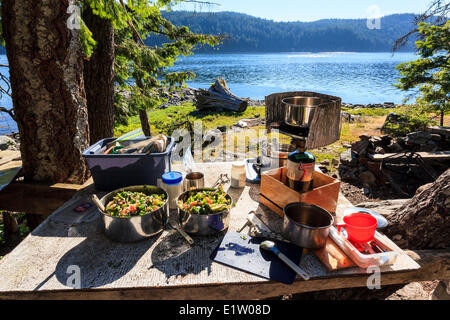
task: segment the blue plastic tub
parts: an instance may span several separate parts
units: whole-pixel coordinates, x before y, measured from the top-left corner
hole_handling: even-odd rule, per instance
[[[170,161],[172,151],[174,147],[174,140],[169,137],[168,145],[164,153],[141,154],[109,154],[105,155],[101,149],[116,138],[107,138],[99,141],[85,150],[82,154],[86,160],[92,174],[95,186],[97,190],[110,191],[124,187],[138,185],[157,185],[157,180],[163,173],[171,170]],[[129,139],[131,140],[121,141],[121,144],[126,146],[146,139]]]

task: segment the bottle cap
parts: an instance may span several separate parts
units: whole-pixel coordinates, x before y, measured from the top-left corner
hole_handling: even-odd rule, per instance
[[[168,185],[174,185],[178,184],[182,181],[183,177],[182,178],[182,173],[174,171],[170,171],[172,172],[167,172],[162,175],[162,182]]]

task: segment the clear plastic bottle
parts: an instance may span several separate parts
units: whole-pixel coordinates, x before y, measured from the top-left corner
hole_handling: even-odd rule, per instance
[[[231,187],[236,188],[244,188],[246,184],[246,178],[245,163],[243,162],[235,162],[232,164],[231,175]]]
[[[177,209],[177,199],[180,194],[183,193],[183,177],[181,172],[172,171],[162,174],[162,188],[168,193],[169,201],[169,209]]]

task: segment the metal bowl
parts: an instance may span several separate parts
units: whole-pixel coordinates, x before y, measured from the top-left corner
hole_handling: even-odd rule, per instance
[[[228,228],[231,208],[233,204],[233,200],[229,194],[227,194],[226,197],[231,200],[230,209],[225,210],[221,212],[209,215],[192,214],[182,209],[178,206],[178,215],[179,221],[184,231],[190,234],[206,236],[216,234]],[[211,188],[202,188],[194,190],[184,192],[178,197],[177,204],[179,200],[184,201],[183,202],[187,200],[189,192],[213,191],[217,189]]]
[[[123,191],[142,192],[146,194],[164,194],[166,198],[166,202],[159,208],[149,214],[140,216],[134,216],[126,218],[113,217],[101,211],[103,219],[105,235],[113,241],[122,242],[135,242],[143,240],[162,232],[165,226],[168,222],[168,193],[161,188],[154,186],[132,186],[119,189],[106,194],[100,201],[104,206],[111,201],[116,194]]]
[[[311,97],[297,96],[283,99],[282,103],[284,106],[285,112],[285,116],[284,121],[287,125],[295,127],[308,127],[312,120],[316,109],[319,106],[327,103],[328,102],[324,99],[316,97]]]
[[[334,219],[332,215],[327,210],[315,205],[307,203],[298,202],[289,204],[284,208],[283,233],[284,238],[304,248],[313,249],[318,249],[325,246],[329,233],[329,228],[333,225]]]

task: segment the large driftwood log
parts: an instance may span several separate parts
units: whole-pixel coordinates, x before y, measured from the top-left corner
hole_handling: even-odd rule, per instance
[[[310,130],[306,147],[309,149],[313,149],[325,146],[333,143],[340,139],[341,108],[341,98],[313,92],[303,91],[297,91],[295,92],[290,92],[276,93],[265,97],[266,113],[266,125],[267,129],[270,129],[270,124],[274,122],[279,122],[284,121],[284,108],[282,101],[284,98],[297,96],[316,97],[325,99],[331,102],[323,106],[319,106],[314,114],[314,116],[310,126]]]
[[[450,169],[448,169],[427,189],[418,194],[402,206],[399,210],[388,216],[389,225],[383,232],[397,243],[396,244],[403,248],[414,249],[431,249],[446,248],[450,247]]]
[[[225,109],[238,112],[244,112],[248,106],[248,102],[232,94],[226,83],[226,81],[222,79],[217,79],[213,85],[207,90],[202,89],[196,90],[195,95],[195,101],[197,108],[202,109]]]

